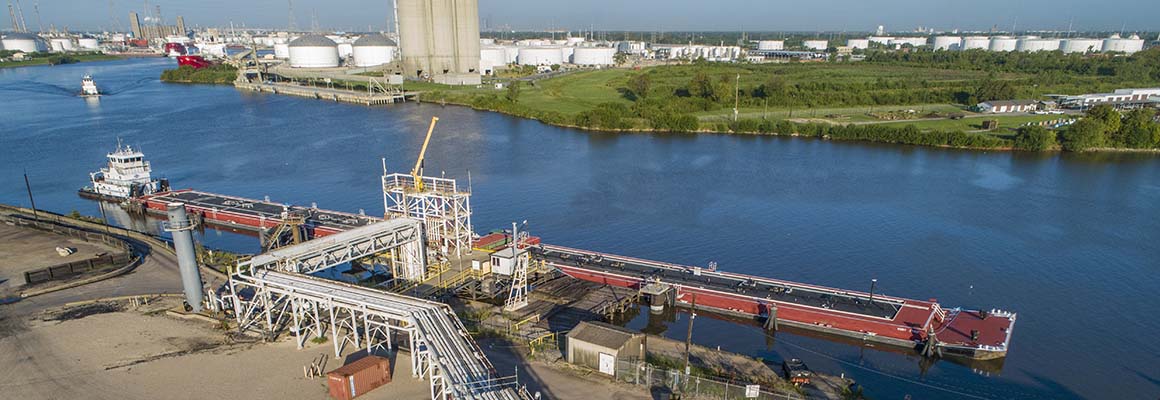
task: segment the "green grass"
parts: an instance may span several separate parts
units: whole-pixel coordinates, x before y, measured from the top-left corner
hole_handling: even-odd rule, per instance
[[[841,123],[858,122],[872,122],[881,120],[866,114],[873,113],[884,113],[894,111],[900,111],[915,110],[919,116],[933,112],[946,113],[966,113],[962,107],[950,104],[917,104],[915,105],[876,106],[840,107],[805,107],[793,109],[787,108],[771,108],[767,110],[760,108],[740,108],[739,113],[740,118],[766,118],[826,119]],[[702,121],[708,121],[728,119],[732,119],[732,109],[699,112],[694,114]],[[830,118],[834,116],[838,118]]]
[[[40,57],[22,61],[0,62],[0,68],[10,68],[43,65],[48,65],[50,61],[50,57]],[[82,55],[70,55],[69,57],[75,60],[75,62],[81,62],[104,61],[120,59],[118,56],[99,54],[86,54]]]
[[[914,121],[902,121],[885,123],[881,125],[902,127],[908,125],[913,125],[922,130],[942,130],[951,131],[955,130],[970,131],[982,130],[983,120],[995,120],[999,122],[999,128],[993,132],[998,133],[1008,132],[1026,123],[1055,120],[1065,120],[1073,117],[1065,115],[1019,115],[1015,116],[993,115],[981,115],[976,117],[953,120],[949,119]]]

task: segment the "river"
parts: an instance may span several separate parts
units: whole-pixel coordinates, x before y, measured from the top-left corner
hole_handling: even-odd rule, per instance
[[[289,97],[237,92],[232,87],[164,84],[156,79],[173,60],[140,59],[0,70],[0,202],[28,206],[22,173],[27,172],[38,207],[50,210],[100,215],[96,204],[75,195],[120,139],[145,151],[157,175],[169,178],[175,186],[354,212],[382,213],[382,198],[377,184],[383,156],[392,171],[407,171],[416,156],[431,115],[441,118],[428,153],[426,172],[472,181],[475,230],[484,231],[527,219],[529,229],[550,243],[693,265],[716,261],[722,270],[863,290],[876,277],[880,293],[915,298],[937,297],[944,307],[1002,308],[1019,312],[1010,353],[1001,369],[977,369],[946,361],[923,366],[915,356],[863,348],[784,332],[771,341],[757,328],[697,317],[693,336],[697,342],[770,359],[798,357],[815,369],[854,377],[874,399],[985,398],[1157,398],[1160,394],[1160,320],[1149,313],[1160,308],[1160,157],[1128,154],[1073,155],[967,151],[789,138],[700,134],[604,134],[565,129],[497,114],[429,104],[372,108]],[[255,238],[209,230],[198,239],[212,247],[256,252]],[[86,72],[111,94],[93,102],[72,96]],[[686,316],[679,315],[666,334],[683,338]],[[642,316],[629,325],[643,327]]]

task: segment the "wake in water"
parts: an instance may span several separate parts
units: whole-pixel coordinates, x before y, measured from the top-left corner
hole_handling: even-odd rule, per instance
[[[8,85],[0,86],[0,91],[5,91],[31,93],[35,93],[52,95],[75,96],[79,93],[79,85],[76,89],[42,82],[30,81],[21,81]]]
[[[139,79],[128,84],[123,86],[118,87],[106,88],[102,89],[102,95],[115,95],[123,93],[132,91],[139,88],[143,86],[147,83],[156,81],[156,78],[139,78]]]

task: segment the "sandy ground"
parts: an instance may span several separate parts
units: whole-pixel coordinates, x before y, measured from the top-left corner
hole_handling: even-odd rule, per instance
[[[0,364],[7,367],[0,388],[4,398],[22,399],[170,399],[242,398],[251,399],[326,399],[327,391],[325,378],[305,379],[302,368],[323,354],[328,355],[327,372],[343,364],[343,359],[334,359],[332,344],[326,343],[298,351],[291,339],[274,343],[236,343],[229,341],[224,333],[203,322],[180,320],[160,314],[145,314],[142,309],[91,315],[64,321],[44,321],[42,317],[8,317],[0,321]],[[429,397],[427,381],[411,378],[409,360],[405,352],[392,356],[395,367],[393,382],[359,398],[372,399],[416,399]],[[344,351],[344,358],[359,349],[348,349]]]
[[[538,361],[527,361],[523,355],[526,349],[513,346],[508,342],[491,339],[477,341],[500,375],[511,376],[519,365],[519,383],[526,385],[531,393],[539,392],[548,399],[574,400],[650,400],[655,398],[642,388],[612,383],[610,378],[591,371],[579,370],[563,370],[557,366]]]
[[[30,271],[64,263],[83,260],[94,257],[100,253],[112,253],[118,250],[99,242],[89,242],[76,238],[0,223],[0,292],[9,291],[24,284],[23,272]],[[75,248],[76,252],[67,256],[61,256],[55,251],[56,247],[68,247]]]

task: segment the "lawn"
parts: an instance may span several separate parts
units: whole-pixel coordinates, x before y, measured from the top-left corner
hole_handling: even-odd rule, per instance
[[[913,121],[902,121],[885,123],[881,125],[902,127],[908,125],[913,125],[922,130],[953,130],[972,131],[981,130],[984,120],[995,120],[999,122],[999,129],[993,132],[1000,133],[1008,132],[1026,123],[1057,120],[1066,120],[1074,117],[1066,115],[980,115],[974,117],[955,120],[948,119]]]

